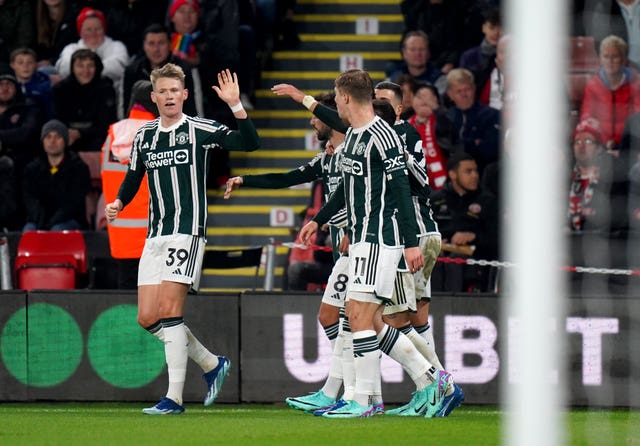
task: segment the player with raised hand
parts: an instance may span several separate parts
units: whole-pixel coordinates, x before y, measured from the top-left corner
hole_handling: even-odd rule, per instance
[[[235,131],[215,121],[187,116],[183,112],[183,105],[189,93],[185,88],[184,74],[181,68],[172,64],[167,64],[153,70],[150,77],[153,88],[151,99],[158,106],[159,118],[141,126],[134,139],[130,164],[116,199],[105,206],[105,214],[109,222],[113,221],[121,210],[133,199],[146,172],[148,176],[150,199],[148,234],[140,261],[138,280],[138,323],[164,343],[169,379],[168,393],[154,406],[143,409],[143,413],[154,415],[177,414],[184,412],[182,397],[188,357],[194,359],[203,370],[207,389],[204,404],[209,405],[214,401],[230,368],[230,362],[226,357],[213,355],[197,340],[184,323],[183,310],[186,296],[189,290],[198,291],[206,237],[207,202],[206,197],[206,178],[211,150],[218,149],[252,151],[259,148],[259,137],[240,101],[237,75],[227,70],[218,73],[218,86],[212,86],[222,100],[228,104],[238,123],[239,130]]]

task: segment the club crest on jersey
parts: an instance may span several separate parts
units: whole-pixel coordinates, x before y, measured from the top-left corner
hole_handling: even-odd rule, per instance
[[[181,132],[176,135],[176,142],[178,145],[182,145],[188,143],[189,141],[189,137],[187,133],[185,132]]]
[[[366,148],[366,144],[364,142],[360,142],[355,148],[355,152],[357,155],[361,155],[365,152]]]
[[[482,210],[482,208],[480,204],[478,203],[473,203],[469,205],[468,209],[468,213],[471,215],[479,215]]]

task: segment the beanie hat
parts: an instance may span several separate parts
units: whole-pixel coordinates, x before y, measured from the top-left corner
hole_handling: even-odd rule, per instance
[[[581,121],[576,127],[573,134],[573,139],[575,139],[578,133],[589,133],[601,144],[603,143],[602,138],[601,128],[599,122],[594,118],[590,117]]]
[[[7,65],[4,65],[0,63],[0,81],[3,80],[8,80],[12,82],[16,85],[17,85],[17,80],[12,69]]]
[[[77,17],[76,21],[77,29],[78,34],[80,34],[83,23],[88,18],[94,17],[99,19],[105,31],[106,31],[106,20],[104,14],[99,10],[89,7],[84,7],[80,12]]]
[[[192,6],[199,15],[200,13],[200,6],[197,0],[173,0],[170,7],[169,12],[169,18],[172,19],[176,12],[181,6],[186,5]]]
[[[69,136],[68,129],[66,125],[60,121],[56,119],[52,119],[44,124],[41,131],[41,141],[51,132],[55,132],[63,138],[65,142],[66,147],[69,143]]]

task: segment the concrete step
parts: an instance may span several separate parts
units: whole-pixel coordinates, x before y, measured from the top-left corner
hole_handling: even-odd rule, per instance
[[[230,158],[232,167],[239,168],[253,167],[272,168],[288,168],[293,169],[305,164],[313,158],[318,152],[314,150],[295,150],[261,149],[257,151],[248,153],[244,152],[231,152]]]
[[[325,13],[329,12],[333,14],[361,14],[370,16],[380,14],[400,14],[400,9],[399,0],[297,0],[296,12],[300,14]]]
[[[324,14],[314,13],[312,14],[295,14],[294,19],[298,32],[311,34],[315,33],[330,34],[355,34],[359,32],[373,32],[377,31],[378,34],[401,34],[404,30],[404,23],[402,14]]]
[[[370,71],[384,71],[386,65],[392,61],[396,61],[401,59],[400,50],[396,51],[382,51],[378,52],[366,51],[347,51],[343,52],[337,51],[290,51],[274,52],[272,60],[272,67],[273,71],[315,70],[319,67],[331,70],[340,70],[340,66],[341,57],[352,60],[356,57],[362,57],[363,69]]]
[[[401,34],[356,35],[348,34],[299,34],[301,43],[298,49],[301,51],[338,51],[342,52],[367,51],[397,51],[401,40]]]
[[[269,226],[271,223],[271,212],[274,206],[270,205],[257,205],[222,204],[218,205],[208,205],[208,225],[217,226],[251,227],[256,226]],[[307,209],[307,204],[299,205],[292,205],[284,202],[278,207],[291,209],[296,217],[300,215]]]
[[[340,71],[302,71],[266,71],[262,73],[262,79],[263,85],[274,85],[280,83],[291,83],[301,90],[316,89],[324,89],[329,90],[333,88],[333,82],[340,73]],[[384,71],[370,71],[369,74],[375,82],[383,80],[385,77]]]
[[[308,206],[311,196],[310,183],[307,184],[285,189],[257,189],[245,187],[233,191],[232,196],[227,200],[223,199],[224,190],[209,191],[209,204],[218,205],[226,204],[241,205],[267,205],[275,207],[284,206]]]

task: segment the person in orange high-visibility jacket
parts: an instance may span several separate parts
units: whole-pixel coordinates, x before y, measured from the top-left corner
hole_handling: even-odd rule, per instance
[[[109,127],[107,137],[103,145],[101,170],[103,191],[105,202],[109,203],[115,200],[120,186],[127,172],[133,140],[138,129],[144,124],[158,117],[157,108],[150,98],[152,87],[150,81],[141,80],[135,83],[132,90],[132,97],[128,117],[113,124]],[[118,219],[108,224],[109,245],[112,257],[118,260],[118,288],[137,288],[137,265],[140,258],[147,234],[149,195],[146,176],[133,201],[121,213]]]

